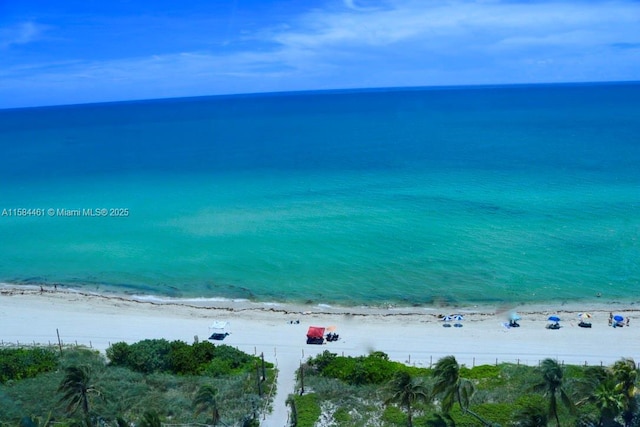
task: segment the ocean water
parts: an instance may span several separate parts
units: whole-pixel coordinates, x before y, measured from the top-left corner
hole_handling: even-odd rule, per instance
[[[194,98],[10,110],[0,110],[0,282],[39,284],[179,298],[220,298],[344,305],[401,305],[522,303],[595,299],[636,301],[640,282],[640,83],[584,85],[551,85],[298,93]]]

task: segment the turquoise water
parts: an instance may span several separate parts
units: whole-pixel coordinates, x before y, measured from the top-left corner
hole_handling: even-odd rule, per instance
[[[312,93],[203,98],[0,111],[0,142],[3,174],[0,196],[0,244],[0,282],[54,284],[102,290],[177,297],[230,298],[351,305],[571,301],[595,298],[635,300],[640,277],[640,84],[541,86]],[[102,210],[121,216],[64,216],[61,210]],[[29,217],[17,208],[37,209]]]

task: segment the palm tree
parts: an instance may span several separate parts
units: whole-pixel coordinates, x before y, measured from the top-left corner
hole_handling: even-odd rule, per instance
[[[635,397],[637,393],[636,383],[638,378],[638,372],[634,360],[629,358],[624,358],[619,361],[615,362],[612,368],[614,378],[617,383],[615,389],[621,394],[623,406],[622,411],[622,416],[626,427],[630,426],[633,420],[637,407],[637,405]]]
[[[624,410],[624,399],[617,389],[617,385],[613,380],[608,379],[598,385],[592,394],[589,400],[593,402],[600,412],[600,425],[605,427],[617,425],[614,420]]]
[[[215,387],[211,385],[204,385],[199,388],[194,399],[194,405],[196,408],[196,415],[206,411],[211,411],[212,421],[213,425],[216,426],[220,420],[220,417],[217,399],[217,391]]]
[[[412,406],[419,401],[425,402],[429,400],[429,393],[427,388],[424,384],[413,379],[410,374],[404,371],[398,371],[387,385],[387,390],[390,395],[384,403],[387,404],[394,402],[402,406],[406,409],[408,417],[408,427],[413,427],[413,417]]]
[[[85,365],[81,366],[71,366],[66,369],[66,373],[61,383],[57,389],[64,394],[60,400],[67,403],[66,410],[68,414],[73,414],[81,407],[85,420],[89,425],[89,395],[94,394],[101,396],[100,392],[95,386],[91,385],[91,372],[89,366]]]
[[[517,427],[547,427],[548,423],[548,415],[546,410],[543,406],[532,404],[526,406],[518,413],[517,418]]]
[[[455,403],[458,403],[463,413],[467,413],[478,420],[486,426],[492,426],[492,423],[484,419],[476,413],[469,409],[470,399],[474,392],[474,387],[471,381],[460,376],[460,366],[454,356],[447,356],[440,359],[434,367],[433,372],[435,379],[435,383],[433,387],[433,395],[442,395],[441,406],[444,413],[449,414]]]
[[[619,426],[615,419],[624,413],[627,401],[625,393],[623,391],[625,384],[634,383],[630,379],[629,365],[624,359],[610,368],[592,367],[585,372],[585,380],[579,383],[580,387],[580,393],[587,396],[576,404],[580,405],[585,402],[589,402],[595,405],[599,412],[599,419],[591,423],[606,427],[613,426]],[[631,372],[635,369],[632,361],[631,366]]]
[[[534,386],[535,391],[540,391],[549,396],[549,416],[555,418],[557,426],[560,427],[557,402],[557,395],[559,395],[562,402],[570,411],[571,413],[575,413],[575,408],[569,396],[563,388],[563,369],[555,360],[548,358],[543,360],[540,367],[543,379],[540,383]]]

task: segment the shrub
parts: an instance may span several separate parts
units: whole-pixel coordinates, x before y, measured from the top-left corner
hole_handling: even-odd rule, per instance
[[[112,365],[117,366],[127,366],[128,360],[130,356],[130,348],[128,344],[124,342],[119,342],[110,346],[106,351],[107,357]]]
[[[220,401],[224,403],[223,421],[230,426],[251,416],[255,408],[262,408],[267,402],[257,396],[254,358],[246,355],[253,370],[252,375],[226,375],[221,379],[199,376],[173,375],[165,372],[147,373],[137,372],[125,366],[105,365],[105,360],[95,351],[74,348],[65,350],[59,361],[58,368],[29,379],[12,380],[5,384],[0,384],[0,427],[18,426],[20,421],[25,415],[42,419],[49,414],[62,426],[73,424],[60,404],[60,394],[58,388],[61,382],[65,367],[85,364],[94,367],[95,382],[105,399],[95,399],[91,411],[99,416],[101,425],[115,426],[140,421],[145,411],[153,411],[163,419],[169,419],[177,424],[192,422],[205,423],[206,415],[194,416],[193,397],[199,385],[212,384],[220,390]],[[136,346],[118,342],[112,355],[120,355],[113,359],[124,365],[128,358],[119,356],[135,354],[129,351],[131,346],[136,351]],[[193,346],[196,354],[206,354],[215,346],[207,343],[200,347]],[[268,372],[267,381],[261,385],[264,391],[273,383],[274,372]],[[222,349],[222,355],[235,355],[237,350]],[[231,360],[241,360],[237,357],[227,357],[223,362],[230,368]],[[159,342],[152,340],[143,349],[150,350]],[[183,344],[176,347],[184,349],[193,347]],[[160,342],[160,348],[165,344]],[[119,416],[121,423],[117,424]]]
[[[144,340],[134,344],[116,343],[107,349],[107,355],[113,366],[121,366],[143,373],[164,372],[182,375],[199,375],[205,373],[218,376],[232,374],[254,369],[255,364],[259,359],[227,345],[215,346],[208,342],[195,343],[191,345],[181,341],[169,342],[163,339],[156,339],[152,340]],[[273,367],[272,363],[265,363],[265,367]]]
[[[308,364],[317,370],[322,376],[339,379],[352,385],[381,384],[390,380],[396,371],[408,369],[407,367],[398,362],[389,361],[387,354],[380,352],[376,352],[372,353],[367,356],[350,357],[337,356],[326,351],[320,355],[313,359],[309,360]]]
[[[182,375],[194,375],[198,373],[200,364],[194,355],[193,347],[181,341],[175,341],[170,344],[170,351],[168,355],[168,371],[174,373]]]
[[[460,376],[469,379],[479,379],[496,378],[500,376],[501,372],[501,366],[491,365],[480,365],[472,368],[468,368],[464,366],[461,367],[460,372]]]
[[[350,421],[351,421],[351,416],[349,413],[348,409],[343,407],[341,407],[337,409],[333,415],[334,420],[339,423],[346,423]]]
[[[231,364],[230,360],[218,359],[214,359],[206,365],[203,373],[208,376],[217,377],[227,375],[233,370]]]
[[[308,363],[309,365],[314,367],[318,372],[322,372],[328,366],[335,361],[337,357],[337,353],[332,353],[326,350],[314,358],[311,358]]]
[[[321,409],[318,400],[317,395],[313,393],[300,396],[296,395],[293,399],[295,403],[297,424],[297,427],[313,427],[321,414]]]
[[[395,406],[387,406],[384,411],[381,419],[386,423],[393,426],[405,426],[407,423],[407,416],[402,410]]]
[[[4,383],[9,380],[17,380],[34,377],[38,374],[56,369],[58,362],[58,355],[54,351],[43,348],[32,348],[30,349],[22,348],[16,349],[0,349],[0,383]]]
[[[233,347],[226,345],[220,345],[215,348],[214,357],[215,359],[228,361],[232,369],[245,368],[252,368],[251,362],[257,359]]]

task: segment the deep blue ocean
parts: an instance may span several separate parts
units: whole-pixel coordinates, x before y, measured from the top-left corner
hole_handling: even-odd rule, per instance
[[[220,298],[355,305],[491,304],[590,300],[601,294],[603,300],[638,301],[640,285],[640,83],[614,84],[509,86],[346,91],[224,96],[7,110],[0,110],[0,282],[40,284],[181,298]]]

